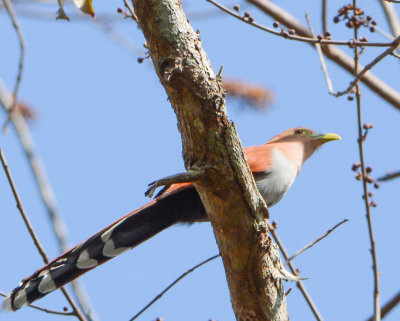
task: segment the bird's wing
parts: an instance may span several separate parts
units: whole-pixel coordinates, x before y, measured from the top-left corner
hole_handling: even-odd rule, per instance
[[[263,144],[265,145],[254,146],[243,148],[250,168],[253,173],[265,172],[269,170],[272,164],[271,153],[273,146],[268,144]],[[157,198],[161,197],[165,197],[172,194],[193,186],[193,182],[188,182],[182,183],[173,184],[167,188],[162,189],[158,194]]]
[[[265,145],[254,146],[248,147],[244,149],[248,164],[250,168],[253,173],[266,172],[271,168],[272,164],[272,158],[271,153],[273,148],[272,144],[263,144]]]

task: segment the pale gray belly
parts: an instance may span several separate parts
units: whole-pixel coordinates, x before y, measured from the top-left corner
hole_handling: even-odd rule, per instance
[[[268,172],[264,172],[254,173],[255,180],[258,188],[268,207],[271,207],[280,201],[287,192],[294,180],[290,176],[292,175],[285,175],[283,176],[273,172],[272,170]]]

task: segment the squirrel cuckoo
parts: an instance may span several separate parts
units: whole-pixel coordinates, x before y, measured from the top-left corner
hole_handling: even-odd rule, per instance
[[[158,196],[152,201],[108,226],[38,270],[30,276],[22,280],[16,288],[3,300],[3,309],[14,311],[44,296],[116,256],[140,244],[165,229],[179,223],[189,223],[208,221],[208,217],[197,191],[192,183],[179,183],[162,190]],[[265,144],[244,149],[248,163],[253,173],[258,188],[269,208],[280,201],[294,181],[306,159],[310,157],[322,144],[334,140],[341,140],[340,136],[333,134],[324,134],[320,135],[307,128],[292,128],[274,137]]]

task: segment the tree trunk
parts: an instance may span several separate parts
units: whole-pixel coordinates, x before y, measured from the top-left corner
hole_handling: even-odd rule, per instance
[[[183,11],[180,0],[132,0],[137,18],[146,40],[155,69],[177,116],[179,130],[182,136],[184,164],[187,170],[203,169],[205,173],[195,184],[210,218],[225,268],[232,304],[237,320],[243,321],[288,320],[285,295],[282,280],[284,272],[277,249],[269,237],[266,222],[268,211],[256,187],[253,177],[245,159],[240,141],[233,123],[228,120],[225,104],[225,95],[218,78],[214,73],[199,37],[192,29]]]

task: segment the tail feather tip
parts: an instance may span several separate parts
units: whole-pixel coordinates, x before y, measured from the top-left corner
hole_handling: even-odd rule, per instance
[[[2,306],[3,310],[8,311],[13,311],[11,303],[11,296],[9,295],[5,297],[2,303]]]

